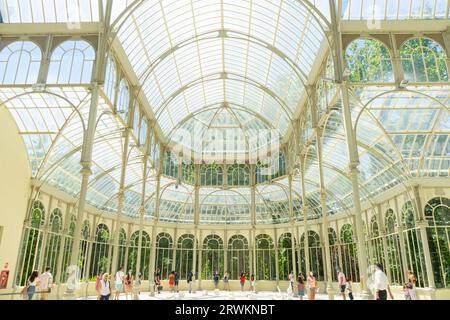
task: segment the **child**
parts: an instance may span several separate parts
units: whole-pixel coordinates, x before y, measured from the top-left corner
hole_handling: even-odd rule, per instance
[[[347,277],[346,282],[346,289],[348,293],[349,298],[350,300],[354,300],[354,297],[352,291],[352,286],[351,282]]]
[[[412,287],[409,283],[405,283],[403,286],[404,296],[405,296],[405,300],[413,300],[411,299],[411,295],[410,291],[412,288]]]

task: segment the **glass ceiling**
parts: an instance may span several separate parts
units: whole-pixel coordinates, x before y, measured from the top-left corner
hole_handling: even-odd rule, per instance
[[[258,131],[277,129],[280,137],[286,134],[305,94],[304,88],[325,38],[324,28],[330,16],[326,1],[311,1],[317,12],[304,1],[286,0],[221,0],[133,1],[114,1],[113,14],[115,30],[164,135],[180,146],[190,147],[193,139],[200,137],[243,135],[245,144],[226,146],[221,151],[201,144],[203,152],[239,153],[243,155],[255,152],[248,140]],[[418,83],[403,92],[383,83],[378,85],[356,86],[352,88],[351,103],[353,124],[356,129],[358,142],[361,197],[365,202],[412,177],[450,177],[450,119],[448,109],[450,98],[448,87],[442,84],[425,85]],[[22,65],[10,74],[6,71],[0,87],[0,99],[11,113],[24,140],[28,153],[33,177],[78,198],[81,184],[80,162],[84,131],[87,125],[91,95],[86,82],[89,72],[77,83],[53,81],[44,92],[34,92],[30,86],[38,74],[41,57],[33,46],[27,78]],[[87,198],[89,204],[106,212],[117,213],[124,145],[123,129],[125,125],[123,115],[113,113],[114,107],[107,97],[115,85],[112,81],[112,89],[100,97],[93,157],[93,165]],[[327,213],[333,214],[345,212],[353,207],[352,188],[348,173],[347,147],[340,109],[341,102],[338,89],[331,87],[324,107],[337,106],[326,119],[323,143],[323,167],[326,190]],[[0,10],[3,23],[51,23],[78,20],[82,22],[99,22],[98,1],[22,0],[0,0]],[[155,219],[156,176],[152,160],[148,162],[149,171],[145,174],[138,130],[133,130],[131,137],[125,181],[124,213],[127,217],[138,218],[140,205],[144,200],[146,220]],[[251,188],[246,186],[226,188],[204,186],[200,190],[201,224],[250,224]],[[283,177],[256,185],[256,215],[258,224],[274,224],[303,219],[301,208],[303,204],[300,175],[295,175],[293,183],[294,217],[289,216],[288,178]],[[175,179],[163,175],[161,182],[160,221],[190,224],[194,222],[194,186],[187,184],[177,184]],[[397,1],[370,1],[384,10],[383,19],[447,19],[448,1],[414,0]],[[307,154],[305,181],[306,202],[311,209],[308,219],[321,217],[319,165],[315,148],[310,147]],[[350,0],[342,2],[343,19],[358,20],[370,18],[376,11],[366,14],[361,9],[361,1]],[[11,46],[4,56],[13,56],[16,49],[27,50],[28,41],[25,46]],[[92,66],[94,52],[84,61]],[[314,131],[306,125],[307,137]],[[141,125],[142,112],[136,116]],[[145,184],[145,195],[140,195]]]

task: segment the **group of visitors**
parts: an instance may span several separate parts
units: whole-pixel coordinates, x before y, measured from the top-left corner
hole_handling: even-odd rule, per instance
[[[124,268],[120,267],[115,276],[115,293],[114,300],[119,300],[121,293],[125,293],[126,301],[130,296],[130,299],[139,300],[140,289],[142,280],[142,276],[139,272],[135,278],[131,270],[126,275],[124,272]],[[111,282],[111,276],[107,273],[102,274],[104,275],[99,274],[97,275],[96,284],[97,300],[110,300],[111,295],[112,291]]]
[[[308,292],[308,300],[315,300],[315,296],[319,289],[319,283],[316,276],[311,271],[306,279],[305,276],[301,271],[297,278],[297,294],[300,300],[304,300],[306,289]],[[295,276],[292,271],[289,275],[290,288],[289,292],[293,292],[294,286]]]
[[[42,300],[47,300],[53,284],[53,277],[51,273],[51,267],[46,267],[44,273],[40,275],[37,270],[33,271],[27,281],[22,291],[22,295],[25,299],[32,300],[37,292],[38,287],[39,288],[40,298]]]

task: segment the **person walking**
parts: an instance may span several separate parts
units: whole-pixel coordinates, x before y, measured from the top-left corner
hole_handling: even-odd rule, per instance
[[[230,291],[229,278],[229,272],[227,272],[229,271],[225,272],[223,280],[224,284],[224,290],[226,291]]]
[[[189,294],[193,293],[192,292],[193,275],[193,272],[191,271],[190,270],[187,274],[187,279]]]
[[[220,276],[218,271],[216,270],[213,276],[214,286],[215,286],[215,290],[218,290],[219,280],[220,282]]]
[[[240,276],[240,280],[241,290],[243,293],[245,284],[246,278],[245,273],[243,272],[241,272]]]
[[[317,280],[313,272],[310,272],[310,273],[307,279],[309,292],[309,300],[315,300],[316,293],[318,288],[317,284]]]
[[[51,291],[51,289],[53,282],[53,277],[50,271],[51,271],[51,267],[46,267],[44,272],[39,278],[39,286],[41,293],[41,300],[48,300],[48,296]]]
[[[381,264],[377,264],[376,266],[376,270],[374,274],[374,278],[375,296],[376,300],[387,300],[388,298],[388,292],[390,297],[393,301],[394,298],[391,291],[388,281],[387,275],[383,272],[383,268]]]
[[[123,270],[125,269],[122,267],[120,267],[115,276],[115,290],[116,288],[115,295],[115,300],[119,300],[120,295],[123,291],[123,284],[125,275]]]
[[[133,292],[133,283],[134,279],[130,270],[125,277],[124,280],[124,285],[126,300],[128,300],[128,295],[130,295],[130,299],[131,299],[134,297],[132,296]]]
[[[36,291],[36,286],[37,288],[39,274],[38,271],[33,271],[27,281],[27,283],[24,289],[23,294],[29,299],[27,300],[32,300]]]
[[[297,279],[297,285],[299,300],[303,300],[305,293],[304,275],[301,272]]]
[[[352,284],[350,279],[346,278],[346,289],[350,300],[354,300],[353,292],[352,289]]]
[[[346,281],[346,277],[344,273],[340,270],[338,270],[338,283],[340,291],[342,295],[343,300],[346,300],[346,288],[347,290]]]
[[[98,300],[105,301],[106,301],[110,299],[111,293],[111,289],[110,278],[108,273],[104,273],[100,282],[100,299]]]

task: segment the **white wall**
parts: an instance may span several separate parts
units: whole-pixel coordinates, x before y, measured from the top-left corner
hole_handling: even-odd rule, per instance
[[[13,283],[14,275],[20,244],[22,228],[26,213],[28,198],[31,173],[25,144],[22,138],[18,133],[18,129],[10,113],[4,106],[0,106],[0,224],[3,228],[3,235],[0,241],[0,268],[3,268],[4,263],[8,261],[11,271],[7,287],[11,287]]]

